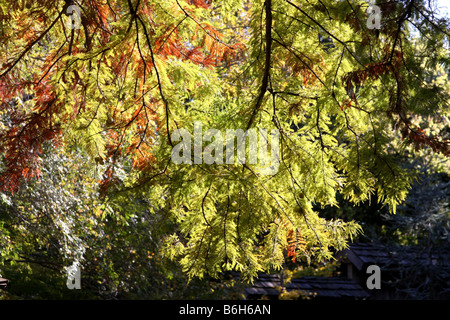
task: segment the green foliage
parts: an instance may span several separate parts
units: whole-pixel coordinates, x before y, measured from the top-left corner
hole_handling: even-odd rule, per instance
[[[339,217],[341,199],[351,206],[377,201],[373,205],[393,213],[405,199],[417,173],[402,166],[403,157],[428,148],[443,158],[448,157],[448,105],[449,97],[448,20],[432,20],[425,0],[378,3],[382,10],[382,29],[367,29],[366,1],[220,1],[132,1],[118,0],[102,2],[80,1],[84,18],[79,30],[70,30],[61,22],[66,3],[39,0],[28,6],[0,1],[6,24],[2,23],[0,53],[0,151],[3,162],[1,169],[2,217],[0,221],[3,263],[10,271],[11,263],[30,258],[38,249],[57,263],[59,272],[72,263],[81,263],[88,278],[87,286],[105,297],[120,295],[147,297],[146,288],[165,286],[165,258],[177,262],[190,281],[223,275],[227,271],[239,271],[249,281],[260,272],[282,269],[287,258],[305,262],[326,261],[364,231],[355,220]],[[262,174],[261,163],[227,164],[175,164],[170,157],[175,144],[172,133],[182,128],[194,135],[194,121],[203,123],[203,132],[208,129],[263,129],[280,132],[279,169],[274,175]],[[28,104],[13,103],[26,92],[36,94]],[[43,157],[46,144],[51,143],[50,151],[62,154]],[[336,214],[321,215],[322,210],[336,210]],[[200,147],[205,151],[209,144],[205,139]],[[153,296],[167,297],[164,291]],[[156,266],[147,260],[158,259]]]
[[[150,212],[148,202],[138,194],[117,195],[114,200],[100,199],[96,186],[102,172],[101,168],[89,164],[88,157],[78,150],[55,150],[49,146],[43,156],[43,173],[39,181],[28,182],[27,186],[14,195],[2,193],[0,211],[1,250],[0,268],[1,274],[9,279],[11,284],[3,298],[10,299],[145,299],[177,299],[197,297],[212,298],[230,297],[235,291],[233,281],[225,279],[223,283],[204,281],[193,281],[189,285],[175,264],[163,261],[160,254],[161,236],[175,227],[163,215]],[[75,263],[81,265],[81,290],[69,290],[66,285],[68,268]]]

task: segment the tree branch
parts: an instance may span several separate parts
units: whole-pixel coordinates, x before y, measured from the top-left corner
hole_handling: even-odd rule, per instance
[[[58,15],[58,16],[43,33],[30,44],[8,68],[8,69],[3,72],[0,76],[0,78],[4,76],[14,68],[14,67],[34,45],[42,39],[53,27],[63,14],[64,10],[61,10]]]
[[[173,145],[170,134],[169,121],[169,107],[168,102],[164,95],[162,88],[161,81],[158,69],[156,65],[154,54],[152,47],[147,30],[144,23],[139,15],[136,15],[136,17],[140,22],[143,27],[143,30],[146,37],[147,43],[148,44],[152,60],[153,67],[154,67],[157,79],[158,86],[161,98],[163,101],[165,108],[166,120],[167,132],[169,144],[173,147]]]
[[[265,65],[264,72],[260,89],[252,114],[247,126],[247,130],[250,128],[258,111],[261,107],[262,101],[267,90],[270,71],[271,52],[272,38],[272,9],[271,11],[272,5],[271,0],[266,0],[265,3],[266,25],[265,30],[266,30],[265,39],[266,44],[265,51]]]

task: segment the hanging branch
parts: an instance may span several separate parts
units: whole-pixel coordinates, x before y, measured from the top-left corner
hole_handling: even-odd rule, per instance
[[[162,87],[161,81],[158,69],[156,65],[154,54],[151,43],[150,41],[148,32],[144,23],[139,15],[136,15],[136,20],[137,18],[143,27],[143,30],[146,37],[147,43],[149,47],[150,53],[152,59],[152,63],[155,70],[158,86],[161,98],[163,101],[165,107],[166,121],[168,140],[171,147],[173,147],[173,145],[170,134],[169,121],[169,112],[170,114],[169,106],[168,102],[163,92]]]
[[[45,31],[41,33],[41,35],[33,41],[27,47],[11,65],[1,74],[0,73],[0,78],[4,76],[11,71],[14,67],[36,43],[40,41],[53,27],[63,14],[64,10],[61,10],[56,18]]]
[[[267,90],[270,71],[271,52],[272,38],[272,9],[271,0],[266,0],[265,3],[266,25],[265,31],[266,29],[265,40],[266,44],[265,51],[265,67],[259,94],[257,98],[255,106],[254,106],[252,114],[247,126],[247,130],[250,128],[258,111],[261,107],[262,101]]]

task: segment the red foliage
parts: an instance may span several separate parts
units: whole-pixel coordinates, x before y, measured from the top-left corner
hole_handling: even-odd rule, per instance
[[[292,258],[292,262],[296,261],[297,254],[297,250],[301,250],[303,251],[305,250],[306,242],[299,231],[297,230],[290,229],[287,234],[287,240],[288,244],[287,249],[287,256]]]
[[[440,152],[446,156],[450,156],[449,142],[448,140],[440,141],[438,138],[426,135],[424,131],[420,128],[413,128],[411,123],[407,122],[402,123],[400,131],[402,135],[402,138],[407,140],[414,145],[416,150],[422,149],[427,146],[431,147],[434,152]]]
[[[59,126],[53,123],[53,115],[59,107],[55,102],[55,95],[51,93],[50,86],[43,84],[36,88],[36,111],[31,114],[25,114],[20,110],[18,105],[11,102],[2,103],[1,108],[9,107],[9,119],[11,124],[10,128],[0,133],[0,144],[3,150],[0,150],[5,156],[4,162],[5,170],[0,178],[0,190],[13,192],[17,191],[21,180],[39,177],[40,173],[40,157],[44,142],[51,141],[55,144],[59,145],[60,139],[61,131]]]
[[[106,48],[101,54],[109,50],[107,46],[111,36],[118,28],[109,24],[112,20],[117,21],[124,8],[110,7],[111,3],[91,0],[82,2],[82,29],[77,32],[73,43],[68,41],[57,50],[52,50],[43,57],[44,61],[32,70],[28,70],[32,75],[32,81],[25,81],[18,63],[38,46],[38,40],[44,39],[45,33],[60,26],[58,21],[52,21],[49,17],[59,10],[51,0],[36,0],[31,14],[29,5],[24,7],[24,2],[11,2],[10,7],[17,15],[6,13],[1,18],[6,20],[15,19],[17,29],[13,36],[5,34],[1,39],[4,43],[22,40],[25,46],[0,66],[0,111],[8,112],[9,126],[0,133],[0,151],[4,156],[5,171],[0,179],[0,190],[16,191],[22,180],[39,176],[40,159],[45,141],[58,144],[62,141],[62,128],[55,123],[55,117],[63,125],[68,125],[77,115],[86,111],[86,94],[74,95],[75,103],[71,106],[73,111],[66,119],[62,119],[62,106],[49,80],[56,71],[63,66],[59,63],[66,54],[75,55],[79,53],[91,53],[99,49]],[[127,71],[132,70],[137,78],[136,89],[142,92],[148,90],[146,78],[154,69],[152,53],[160,59],[174,57],[210,68],[223,64],[227,64],[240,57],[244,48],[242,44],[228,45],[222,42],[220,33],[207,23],[199,22],[191,9],[185,9],[189,14],[189,18],[196,21],[198,29],[191,42],[198,44],[193,47],[186,47],[186,39],[180,36],[181,24],[172,24],[165,26],[165,31],[157,38],[154,31],[161,28],[162,23],[153,21],[155,4],[147,0],[142,0],[136,13],[141,21],[150,22],[150,28],[138,23],[140,32],[145,31],[150,38],[140,38],[139,54],[131,53],[126,51],[100,59],[99,66],[109,68],[111,72],[119,77],[125,77]],[[144,101],[143,97],[125,98],[125,102],[139,107],[135,111],[128,119],[121,113],[112,108],[108,121],[112,122],[104,124],[108,134],[107,151],[108,161],[113,163],[121,152],[128,154],[133,162],[133,168],[140,171],[151,171],[155,161],[151,152],[151,140],[164,124],[157,116],[159,108],[163,106],[163,97],[146,96]],[[85,70],[73,71],[73,77],[67,77],[64,73],[61,79],[71,91],[86,93],[87,89],[80,76]],[[25,92],[34,92],[33,106],[30,111],[12,102],[14,99],[21,96]],[[114,167],[110,166],[105,173],[101,186],[101,192],[118,181],[114,177]],[[190,4],[198,8],[210,9],[211,0],[189,0]],[[132,130],[135,137],[127,147],[123,147],[123,138],[127,130]],[[37,19],[20,19],[20,15],[25,16],[30,14]],[[131,23],[129,28],[134,28],[135,24]],[[149,41],[154,42],[149,49]]]

